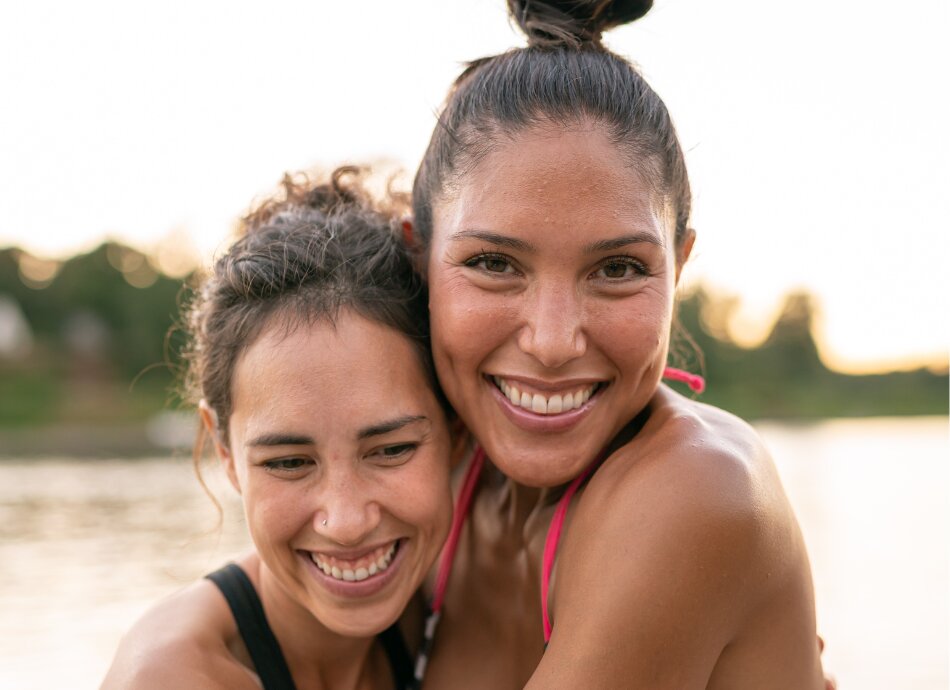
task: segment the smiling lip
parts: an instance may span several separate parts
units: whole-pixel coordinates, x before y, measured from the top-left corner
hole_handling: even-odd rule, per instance
[[[533,404],[531,409],[527,409],[520,404],[516,406],[509,397],[511,390],[506,394],[495,381],[496,377],[486,378],[486,382],[505,416],[517,426],[527,431],[552,433],[566,431],[572,428],[588,415],[593,407],[599,400],[599,394],[607,386],[607,382],[590,382],[572,385],[562,388],[573,397],[575,390],[590,391],[579,407],[566,411],[554,413],[535,413]],[[517,387],[518,382],[511,379],[502,379],[507,383]],[[536,386],[523,386],[527,388],[540,388]],[[547,396],[547,401],[550,402],[552,396]]]
[[[342,598],[360,598],[370,596],[380,591],[395,578],[403,560],[403,556],[406,550],[406,539],[401,539],[394,542],[396,546],[395,551],[385,568],[377,568],[375,573],[360,580],[350,580],[339,579],[332,574],[326,574],[314,560],[321,560],[325,565],[334,556],[325,556],[323,552],[316,552],[300,550],[297,553],[317,582],[331,593]],[[364,550],[359,558],[365,558],[372,550]]]

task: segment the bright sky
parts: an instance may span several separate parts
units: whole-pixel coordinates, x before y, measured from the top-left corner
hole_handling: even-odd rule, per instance
[[[193,1],[54,0],[0,4],[0,246],[17,243],[42,256],[61,257],[114,237],[148,250],[170,235],[191,242],[206,259],[223,246],[233,221],[255,197],[271,191],[283,171],[385,159],[412,171],[422,156],[439,105],[461,62],[522,44],[507,20],[503,0],[197,2]],[[741,296],[747,337],[768,328],[783,293],[804,287],[820,298],[822,354],[830,364],[855,371],[948,360],[948,190],[947,3],[942,0],[834,0],[802,4],[755,1],[659,0],[646,19],[608,34],[609,46],[636,61],[675,117],[687,155],[695,196],[694,224],[700,234],[686,278]]]

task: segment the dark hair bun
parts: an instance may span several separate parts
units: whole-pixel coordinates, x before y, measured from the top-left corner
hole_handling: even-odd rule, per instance
[[[547,47],[566,47],[579,48],[586,45],[600,46],[601,34],[611,28],[637,20],[646,14],[652,7],[653,0],[508,0],[509,11],[527,37],[530,46]]]

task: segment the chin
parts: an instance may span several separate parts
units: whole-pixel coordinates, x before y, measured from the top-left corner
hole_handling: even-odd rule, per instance
[[[343,611],[311,610],[312,614],[328,629],[334,633],[343,637],[360,638],[367,638],[375,636],[389,627],[399,619],[402,610],[387,606],[365,610],[361,608],[350,609]]]
[[[495,456],[488,452],[493,464],[508,478],[522,485],[537,488],[549,488],[567,484],[584,471],[587,465],[586,454],[575,456],[550,451],[536,450],[525,452],[506,452],[502,449],[496,461]]]

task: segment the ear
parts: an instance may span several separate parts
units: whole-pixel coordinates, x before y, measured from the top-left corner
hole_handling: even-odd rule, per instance
[[[399,222],[399,228],[403,242],[410,256],[414,270],[425,279],[426,273],[426,264],[427,258],[425,253],[421,249],[421,245],[412,218],[408,216],[404,216]]]
[[[689,257],[693,247],[696,235],[695,231],[691,228],[687,228],[681,244],[676,253],[676,263],[675,284],[678,284],[682,269]]]
[[[198,405],[200,418],[206,432],[212,440],[216,454],[221,462],[230,482],[237,492],[241,494],[241,489],[236,472],[233,457],[227,444],[221,435],[217,412],[203,398]]]

